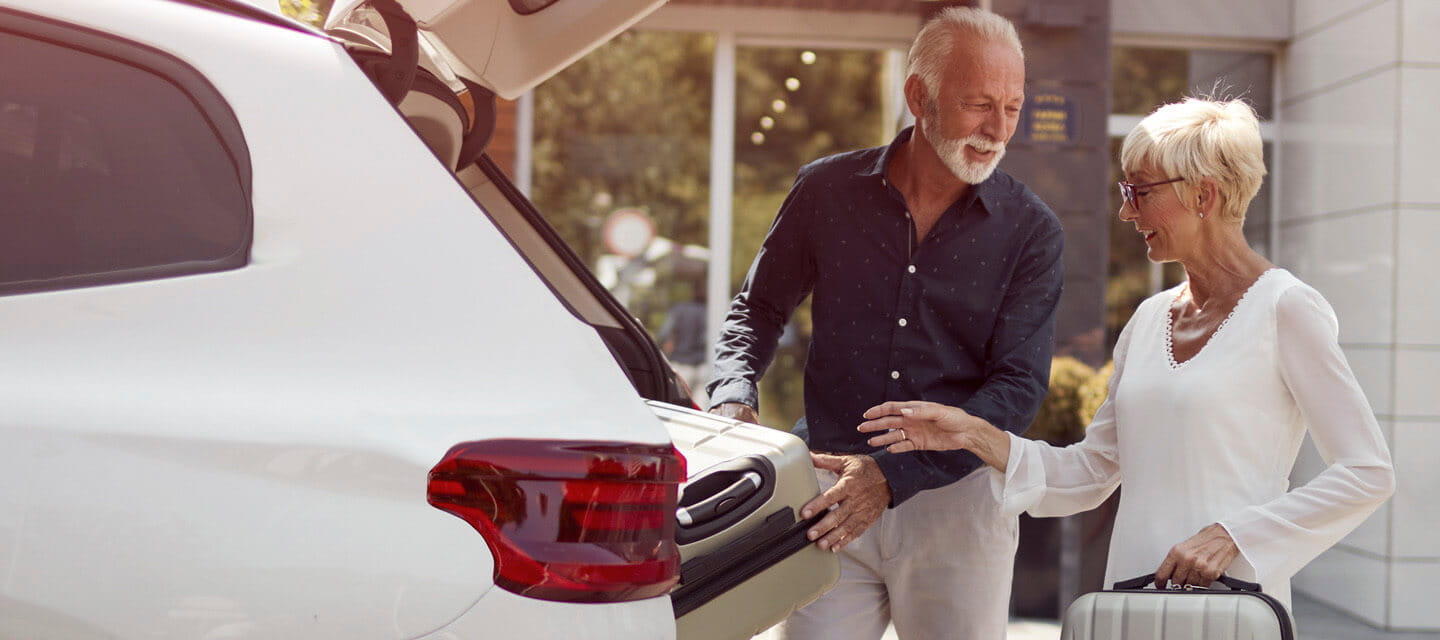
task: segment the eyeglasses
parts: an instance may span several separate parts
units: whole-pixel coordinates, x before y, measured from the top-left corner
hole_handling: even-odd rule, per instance
[[[1137,191],[1139,189],[1162,185],[1177,182],[1185,179],[1178,177],[1171,179],[1138,185],[1123,181],[1117,183],[1124,202],[1128,204],[1134,209],[1138,208]]]

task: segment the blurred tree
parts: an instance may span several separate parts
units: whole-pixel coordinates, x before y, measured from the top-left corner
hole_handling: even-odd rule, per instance
[[[714,38],[711,34],[627,31],[536,88],[532,200],[576,252],[591,266],[605,253],[601,232],[605,217],[616,209],[632,207],[646,211],[655,223],[658,235],[683,244],[708,245],[710,116]],[[703,287],[704,277],[681,280],[662,270],[653,286],[632,288],[630,311],[652,330],[658,329],[672,303],[690,299],[693,288]]]
[[[318,27],[322,26],[325,18],[333,5],[333,0],[279,0],[279,6],[283,14]]]

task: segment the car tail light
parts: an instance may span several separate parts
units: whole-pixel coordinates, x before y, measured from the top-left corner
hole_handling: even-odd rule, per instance
[[[495,584],[518,594],[539,599],[572,602],[610,602],[642,599],[665,594],[679,581],[679,553],[674,539],[678,484],[684,480],[684,462],[673,447],[609,442],[501,439],[464,443],[453,447],[429,474],[428,499],[431,505],[460,517],[480,532],[495,557]]]

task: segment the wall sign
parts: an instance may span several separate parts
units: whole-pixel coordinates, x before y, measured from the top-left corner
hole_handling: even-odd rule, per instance
[[[1065,95],[1053,92],[1040,92],[1028,97],[1021,120],[1021,130],[1028,141],[1036,143],[1070,143],[1075,141],[1078,125],[1076,104]]]

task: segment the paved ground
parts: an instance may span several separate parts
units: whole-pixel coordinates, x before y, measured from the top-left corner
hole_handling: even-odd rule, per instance
[[[1295,609],[1298,637],[1304,640],[1440,640],[1440,632],[1388,632],[1377,629],[1346,614],[1333,609],[1315,600],[1307,598],[1301,594],[1295,594]]]
[[[1378,629],[1301,594],[1296,594],[1294,605],[1298,636],[1302,640],[1440,640],[1440,632],[1388,632]],[[1060,632],[1059,624],[1051,621],[1016,620],[1010,624],[1007,640],[1058,640]],[[883,640],[899,640],[892,627],[886,634]]]

